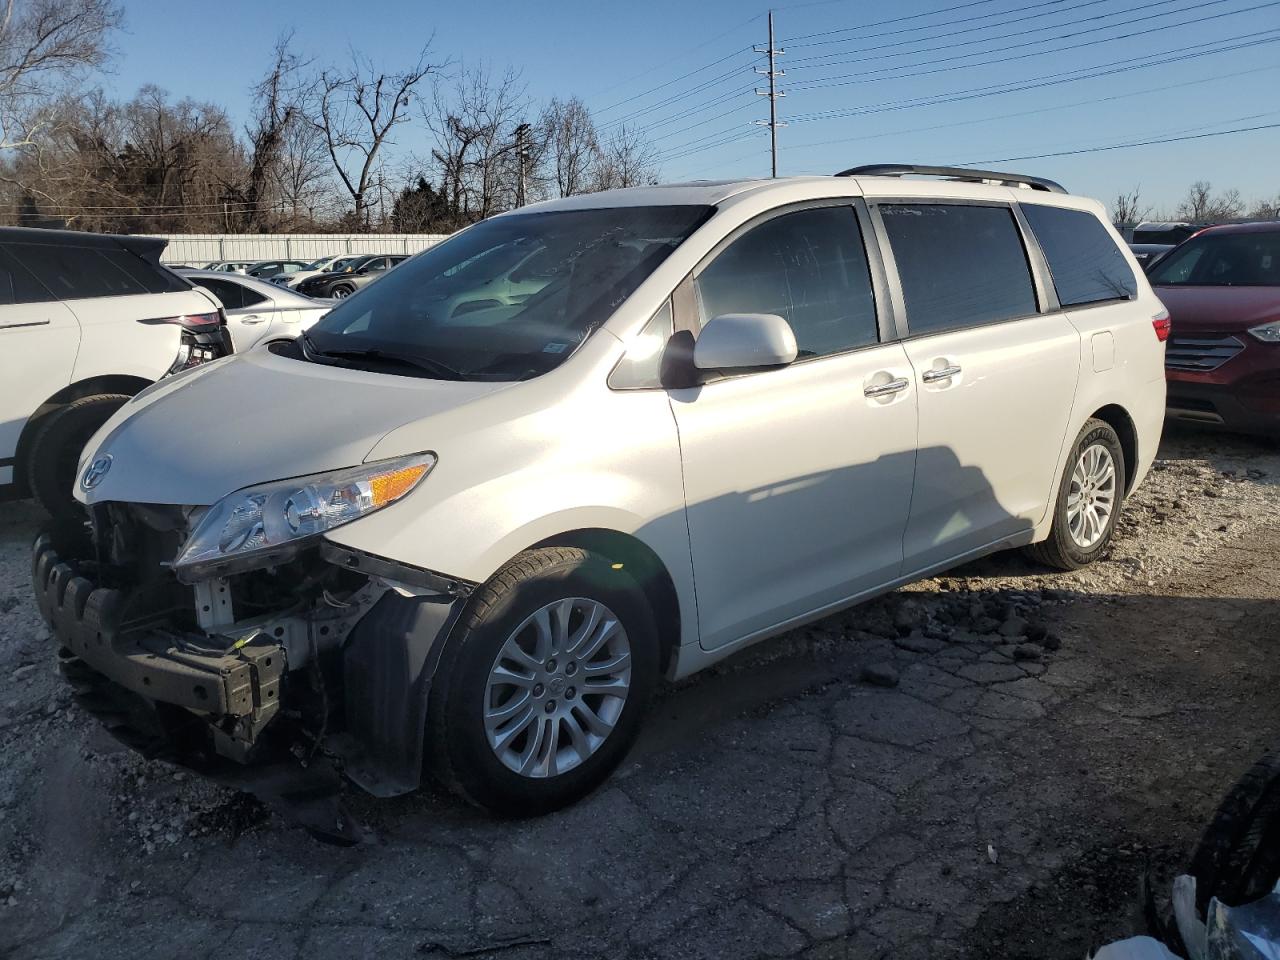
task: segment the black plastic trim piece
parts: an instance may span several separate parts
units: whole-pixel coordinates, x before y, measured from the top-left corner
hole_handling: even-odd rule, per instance
[[[1054,181],[1044,178],[1021,174],[957,167],[891,163],[893,164],[872,164],[856,166],[837,173],[836,177],[876,176],[895,177],[914,175],[936,176],[968,182],[995,181],[1008,185],[1025,185],[1035,190],[1066,194],[1066,188]]]
[[[465,598],[475,589],[476,584],[391,560],[328,541],[322,541],[320,548],[321,558],[332,564],[368,575],[398,581],[438,593],[443,596]]]

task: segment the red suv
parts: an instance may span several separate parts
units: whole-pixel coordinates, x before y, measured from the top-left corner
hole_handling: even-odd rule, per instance
[[[1172,328],[1166,355],[1168,417],[1280,437],[1280,221],[1212,226],[1192,236],[1152,267],[1148,278],[1171,314]]]

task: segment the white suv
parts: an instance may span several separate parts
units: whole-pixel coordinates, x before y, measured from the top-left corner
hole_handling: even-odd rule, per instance
[[[1165,312],[1096,202],[1067,195],[1052,182],[991,172],[873,167],[831,177],[699,183],[606,192],[535,205],[473,225],[342,303],[294,343],[273,345],[160,383],[128,404],[99,432],[84,460],[79,494],[93,511],[98,567],[79,566],[75,549],[45,537],[35,547],[35,590],[77,675],[157,709],[158,729],[189,754],[241,766],[229,781],[252,787],[254,766],[328,757],[349,777],[380,796],[415,789],[424,770],[494,812],[530,814],[568,803],[600,783],[632,743],[656,683],[695,672],[747,645],[985,553],[1024,545],[1058,568],[1088,564],[1105,550],[1123,500],[1151,466],[1163,424]],[[482,295],[492,280],[538,251],[537,285],[515,297]],[[215,410],[217,431],[191,429]],[[493,277],[467,268],[491,256]]]
[[[130,397],[169,372],[221,357],[232,349],[217,302],[158,264],[165,240],[25,228],[1,228],[0,233],[0,500],[30,495],[55,516],[77,507],[72,495],[80,453],[97,428]]]

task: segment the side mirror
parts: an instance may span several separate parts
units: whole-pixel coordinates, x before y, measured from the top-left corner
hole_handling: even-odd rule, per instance
[[[755,369],[785,366],[796,360],[798,350],[794,334],[788,323],[781,316],[770,314],[725,314],[713,318],[701,329],[694,346],[694,366],[701,370]]]

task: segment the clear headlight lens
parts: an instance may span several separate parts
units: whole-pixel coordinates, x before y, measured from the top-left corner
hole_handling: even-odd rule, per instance
[[[1275,321],[1249,329],[1249,333],[1261,341],[1273,343],[1280,343],[1280,321]]]
[[[406,495],[428,474],[437,461],[433,454],[421,454],[318,475],[258,485],[234,492],[209,508],[187,541],[174,564],[179,572],[188,576],[230,565],[279,552],[284,556],[330,530],[389,505]]]

